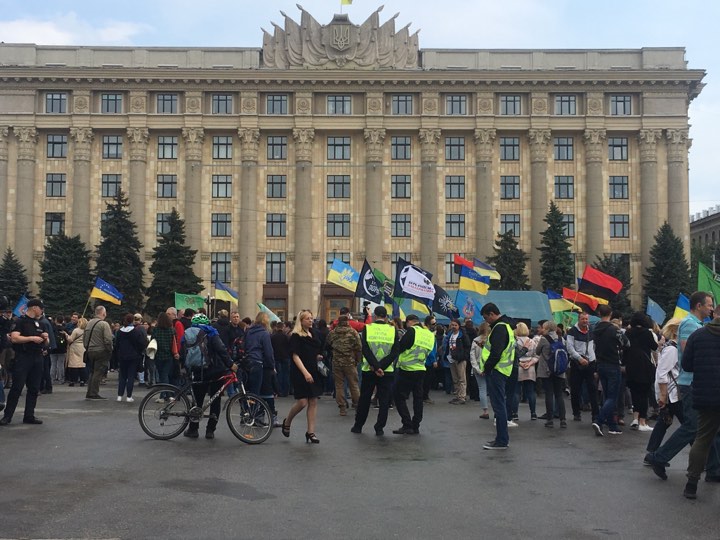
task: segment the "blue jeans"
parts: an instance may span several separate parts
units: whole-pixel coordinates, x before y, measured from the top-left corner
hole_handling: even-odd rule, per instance
[[[486,376],[482,376],[476,372],[474,376],[477,382],[479,395],[479,399],[481,408],[486,409],[488,408],[488,396]]]
[[[506,395],[505,390],[508,377],[493,369],[490,373],[486,375],[488,394],[495,417],[496,423],[496,436],[495,443],[506,447],[509,443],[509,436],[507,422]]]
[[[506,406],[508,418],[509,420],[518,415],[519,399],[516,398],[516,388],[518,385],[518,368],[514,367],[506,382]]]
[[[519,405],[521,390],[524,394],[528,403],[531,415],[536,415],[536,391],[535,389],[536,381],[530,380],[524,380],[517,383],[515,392],[516,396],[516,403]]]
[[[618,396],[621,380],[621,370],[619,365],[604,363],[598,363],[598,372],[603,391],[604,401],[598,415],[597,422],[600,426],[607,424],[610,429],[617,430],[618,428],[615,413]]]
[[[284,359],[276,359],[275,362],[277,373],[277,378],[279,389],[279,395],[283,397],[288,396],[290,391],[289,384],[290,361],[289,357]]]

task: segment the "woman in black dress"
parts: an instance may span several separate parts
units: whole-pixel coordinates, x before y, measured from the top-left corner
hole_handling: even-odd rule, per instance
[[[322,347],[318,338],[312,332],[313,314],[307,310],[303,310],[298,315],[290,337],[289,347],[292,357],[290,373],[291,379],[294,389],[295,402],[282,424],[282,433],[285,437],[289,437],[291,424],[295,416],[307,406],[307,430],[305,434],[306,442],[311,443],[320,443],[315,434],[315,426],[318,398],[322,392],[318,367],[318,361],[322,359],[321,351]]]

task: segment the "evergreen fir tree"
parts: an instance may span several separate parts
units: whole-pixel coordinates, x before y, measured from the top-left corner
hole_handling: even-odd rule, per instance
[[[629,290],[631,285],[630,264],[629,255],[623,253],[622,257],[606,255],[602,257],[597,256],[597,260],[592,266],[598,270],[616,278],[622,282],[623,286],[621,290],[615,298],[610,304],[613,309],[621,312],[624,318],[629,318],[632,314],[633,310],[629,298]]]
[[[492,280],[491,285],[491,289],[506,290],[529,290],[528,277],[525,272],[528,258],[524,251],[518,247],[518,244],[513,235],[512,231],[508,231],[504,234],[499,234],[494,247],[495,255],[488,258],[488,262],[493,265],[501,276],[501,280]]]
[[[42,281],[38,282],[41,297],[45,304],[47,313],[51,315],[64,314],[69,314],[75,311],[82,313],[87,303],[92,285],[92,278],[90,268],[90,252],[86,248],[79,235],[74,237],[68,237],[63,235],[49,237],[45,249],[44,258],[40,263],[40,276]]]
[[[193,267],[197,250],[193,250],[185,244],[185,224],[174,207],[168,219],[169,231],[161,235],[157,246],[153,251],[153,261],[150,267],[150,271],[153,276],[153,281],[147,291],[148,299],[145,309],[152,317],[174,305],[174,293],[196,294],[202,291],[202,280],[194,274]]]
[[[691,251],[691,260],[690,283],[691,288],[698,283],[698,263],[701,262],[710,268],[713,268],[713,255],[715,255],[716,267],[720,264],[720,244],[715,243],[702,246],[692,242]]]
[[[690,271],[684,251],[682,241],[675,234],[671,226],[666,221],[660,228],[655,236],[655,242],[650,251],[651,264],[644,276],[645,282],[645,298],[650,297],[661,306],[668,315],[673,313],[679,293],[690,294],[695,290],[689,281]]]
[[[107,205],[106,219],[102,222],[101,233],[102,239],[97,249],[96,276],[113,285],[124,297],[121,306],[99,301],[108,308],[109,319],[118,320],[124,313],[140,311],[144,303],[143,298],[144,293],[143,280],[143,263],[139,254],[142,245],[137,236],[135,223],[130,219],[131,215],[128,209],[128,201],[122,191],[118,191],[115,201]]]
[[[549,210],[544,219],[548,226],[542,234],[541,247],[537,248],[541,253],[540,261],[542,286],[544,290],[550,289],[554,291],[561,291],[563,287],[568,287],[575,283],[575,274],[574,261],[570,249],[571,245],[568,241],[563,222],[563,214],[554,202],[551,202]]]
[[[20,298],[27,292],[29,283],[26,270],[22,264],[11,249],[7,248],[0,266],[0,295],[7,297],[11,307],[15,307]]]

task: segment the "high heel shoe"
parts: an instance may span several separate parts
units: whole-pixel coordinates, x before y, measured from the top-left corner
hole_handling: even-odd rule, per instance
[[[281,432],[284,437],[289,437],[290,435],[290,426],[286,424],[286,419],[283,419],[281,427]]]
[[[310,433],[306,432],[305,434],[306,442],[307,443],[319,444],[320,440],[316,437],[315,433]]]

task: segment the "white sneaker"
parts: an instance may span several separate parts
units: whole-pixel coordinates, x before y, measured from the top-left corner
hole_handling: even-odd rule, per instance
[[[166,402],[166,400],[162,398],[157,398],[155,401],[155,403],[161,404]]]
[[[518,427],[519,424],[511,420],[507,422],[507,426],[510,427]]]
[[[116,400],[117,402],[121,402],[122,400],[122,396],[117,396]]]
[[[652,432],[653,430],[653,428],[647,425],[640,425],[636,428],[638,431],[645,432]]]
[[[630,426],[630,429],[634,430],[638,430],[639,424],[638,420],[633,420]]]
[[[126,402],[130,403],[134,402],[134,398],[130,397],[127,397],[126,400]]]

